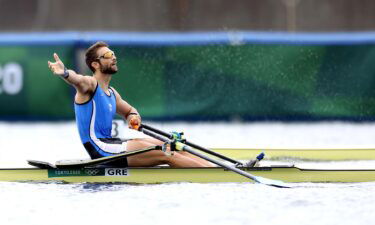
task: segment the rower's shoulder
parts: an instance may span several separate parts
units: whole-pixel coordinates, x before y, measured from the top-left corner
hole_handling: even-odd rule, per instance
[[[114,87],[113,86],[109,86],[109,90],[110,89],[114,92],[118,94],[118,93]]]
[[[94,92],[97,86],[98,86],[98,82],[95,77],[88,75],[82,75],[84,80],[83,82],[86,84],[87,88],[86,92]]]
[[[109,89],[111,89],[116,97],[117,99],[117,97],[121,97],[121,96],[113,86],[110,86]]]
[[[88,75],[81,75],[81,80],[78,85],[74,85],[77,92],[76,95],[76,99],[74,99],[78,102],[82,102],[82,101],[86,102],[96,91],[98,85],[98,81],[92,76]]]
[[[92,85],[95,89],[98,83],[97,79],[94,77],[90,75],[83,75],[86,80],[87,78],[87,80],[91,86]]]

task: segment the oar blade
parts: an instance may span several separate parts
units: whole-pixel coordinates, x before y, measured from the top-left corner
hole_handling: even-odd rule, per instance
[[[275,187],[284,188],[291,188],[291,185],[289,185],[283,182],[284,181],[270,179],[262,177],[255,176],[254,178],[254,182],[255,181],[262,184],[271,186]]]

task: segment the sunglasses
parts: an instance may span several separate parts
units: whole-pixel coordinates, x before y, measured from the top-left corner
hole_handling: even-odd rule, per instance
[[[97,59],[103,58],[106,59],[110,59],[114,57],[115,56],[114,52],[110,51],[107,52],[103,54],[103,55],[98,57]]]

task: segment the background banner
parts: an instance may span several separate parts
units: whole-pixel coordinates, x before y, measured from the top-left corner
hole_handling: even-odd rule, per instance
[[[74,54],[75,50],[72,46],[39,46],[0,46],[0,118],[4,120],[27,120],[40,119],[44,120],[67,119],[73,118],[74,114],[72,110],[72,89],[63,81],[51,73],[48,68],[47,61],[53,59],[53,53],[58,52],[59,56],[63,58],[67,67],[73,67]]]
[[[0,119],[74,119],[73,102],[74,90],[62,80],[52,75],[47,66],[47,60],[52,60],[52,53],[57,52],[68,68],[74,69],[85,74],[90,74],[84,63],[84,49],[97,40],[107,41],[115,52],[118,60],[119,72],[113,76],[111,84],[129,103],[136,107],[145,119],[168,120],[312,120],[332,119],[353,120],[373,120],[375,116],[375,92],[374,88],[375,56],[375,34],[339,35],[300,35],[261,33],[237,35],[222,33],[216,35],[194,33],[180,34],[137,34],[115,33],[110,35],[93,33],[82,35],[69,33],[64,40],[60,34],[58,41],[52,38],[58,34],[50,34],[41,41],[28,44],[30,37],[19,37],[14,41],[1,42],[0,34]]]

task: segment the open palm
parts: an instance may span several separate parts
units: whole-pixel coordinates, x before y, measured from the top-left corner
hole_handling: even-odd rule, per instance
[[[53,54],[55,61],[56,62],[52,62],[48,61],[48,66],[53,73],[57,75],[63,75],[64,73],[64,69],[65,67],[63,63],[60,59],[56,53],[54,53],[54,56]]]

